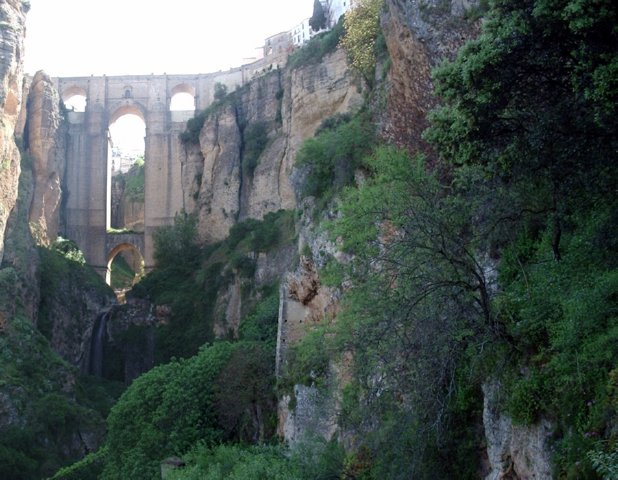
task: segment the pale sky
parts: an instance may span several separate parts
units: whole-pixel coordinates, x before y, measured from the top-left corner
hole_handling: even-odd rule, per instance
[[[313,0],[171,0],[30,0],[31,8],[27,16],[25,71],[30,74],[42,69],[52,76],[73,76],[143,74],[174,74],[207,73],[239,66],[261,46],[266,37],[290,29],[312,13]]]

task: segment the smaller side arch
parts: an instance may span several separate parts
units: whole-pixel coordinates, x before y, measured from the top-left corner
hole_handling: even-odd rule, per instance
[[[87,104],[88,98],[87,91],[83,88],[74,84],[63,89],[61,96],[63,103],[68,107],[72,109],[77,112],[84,112]]]
[[[186,83],[182,83],[175,86],[170,90],[169,103],[169,110],[173,112],[183,111],[186,112],[194,112],[196,107],[196,90],[194,86]]]
[[[176,84],[171,90],[170,93],[170,97],[172,97],[177,94],[180,93],[186,93],[194,97],[195,97],[196,93],[196,90],[194,86],[187,83]]]
[[[112,264],[116,257],[123,252],[128,251],[136,255],[138,265],[133,265],[135,273],[135,276],[132,283],[134,285],[144,274],[144,258],[138,247],[131,243],[125,242],[117,244],[114,248],[113,247],[107,256],[106,271],[106,275],[105,279],[107,284],[111,286]]]

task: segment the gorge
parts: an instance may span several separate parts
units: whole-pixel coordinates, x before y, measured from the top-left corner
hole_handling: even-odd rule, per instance
[[[29,79],[23,75],[23,40],[28,1],[5,0],[0,9],[0,478],[13,479],[378,479],[610,479],[618,476],[618,219],[616,215],[618,7],[609,0],[444,1],[360,0],[338,23],[303,46],[253,65],[211,74],[51,78],[41,71]],[[129,111],[147,125],[139,199],[127,197],[129,177],[113,184],[107,131],[115,119]],[[130,269],[125,303],[119,303],[112,289],[112,262],[119,257]],[[170,111],[171,99],[177,92],[193,96],[195,112]],[[86,97],[84,113],[65,109],[72,94]],[[112,190],[128,212],[112,222]]]

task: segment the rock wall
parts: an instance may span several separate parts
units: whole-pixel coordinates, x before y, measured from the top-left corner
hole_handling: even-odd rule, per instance
[[[31,230],[38,244],[48,245],[56,239],[60,230],[60,211],[62,192],[62,182],[66,165],[66,125],[63,121],[60,111],[60,99],[51,78],[41,71],[36,73],[30,85],[27,104],[26,145],[27,151],[31,160],[34,179],[34,193],[30,209],[29,220]]]
[[[484,480],[499,480],[503,479],[522,480],[552,480],[552,469],[549,446],[549,440],[554,429],[548,420],[542,420],[533,425],[515,425],[510,417],[501,410],[499,401],[500,389],[500,384],[496,382],[488,382],[483,387],[484,398],[483,419],[487,444],[489,471]]]
[[[434,154],[422,138],[422,133],[428,126],[426,115],[435,106],[436,101],[432,93],[431,69],[439,64],[443,58],[452,58],[467,39],[471,38],[478,32],[478,22],[466,20],[465,12],[478,2],[469,2],[465,0],[409,2],[404,0],[386,0],[386,10],[381,19],[390,61],[390,67],[385,85],[387,107],[383,112],[381,123],[382,136],[388,141],[411,151],[424,153],[430,157]]]
[[[130,170],[126,174],[113,176],[111,180],[111,227],[119,229],[125,228],[134,232],[144,232],[145,204],[143,198],[137,199],[128,196],[126,190],[126,181],[132,176],[139,175],[139,172]]]
[[[23,69],[22,65],[23,49],[23,40],[25,33],[25,15],[28,8],[19,0],[7,0],[0,3],[0,263],[3,259],[4,245],[4,236],[8,218],[16,202],[20,169],[20,159],[19,152],[14,140],[14,134],[21,108],[22,98],[22,87]]]
[[[42,292],[41,311],[37,326],[47,336],[54,351],[70,364],[80,369],[84,373],[88,373],[88,363],[92,333],[96,321],[101,312],[110,308],[115,301],[114,293],[95,272],[87,268],[76,265],[71,265],[61,270],[51,270],[49,275],[43,275],[47,284],[42,286]],[[51,268],[51,265],[42,265],[46,268]]]
[[[290,70],[275,71],[252,82],[236,93],[236,100],[224,106],[207,118],[199,135],[199,145],[188,145],[182,160],[184,203],[186,211],[198,213],[200,238],[206,242],[214,242],[224,238],[233,224],[245,218],[261,218],[267,213],[283,209],[296,208],[296,199],[291,179],[296,154],[303,141],[311,136],[326,117],[360,108],[362,97],[354,76],[348,68],[344,52],[338,50],[318,64]],[[252,172],[243,166],[245,155],[245,138],[251,126],[261,124],[266,126],[268,141]]]

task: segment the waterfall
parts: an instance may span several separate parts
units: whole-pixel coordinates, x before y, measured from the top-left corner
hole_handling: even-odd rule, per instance
[[[101,314],[100,314],[95,323],[91,339],[91,343],[89,367],[89,373],[96,376],[101,377],[103,374],[103,352],[107,322],[111,314],[111,310],[109,310]]]

